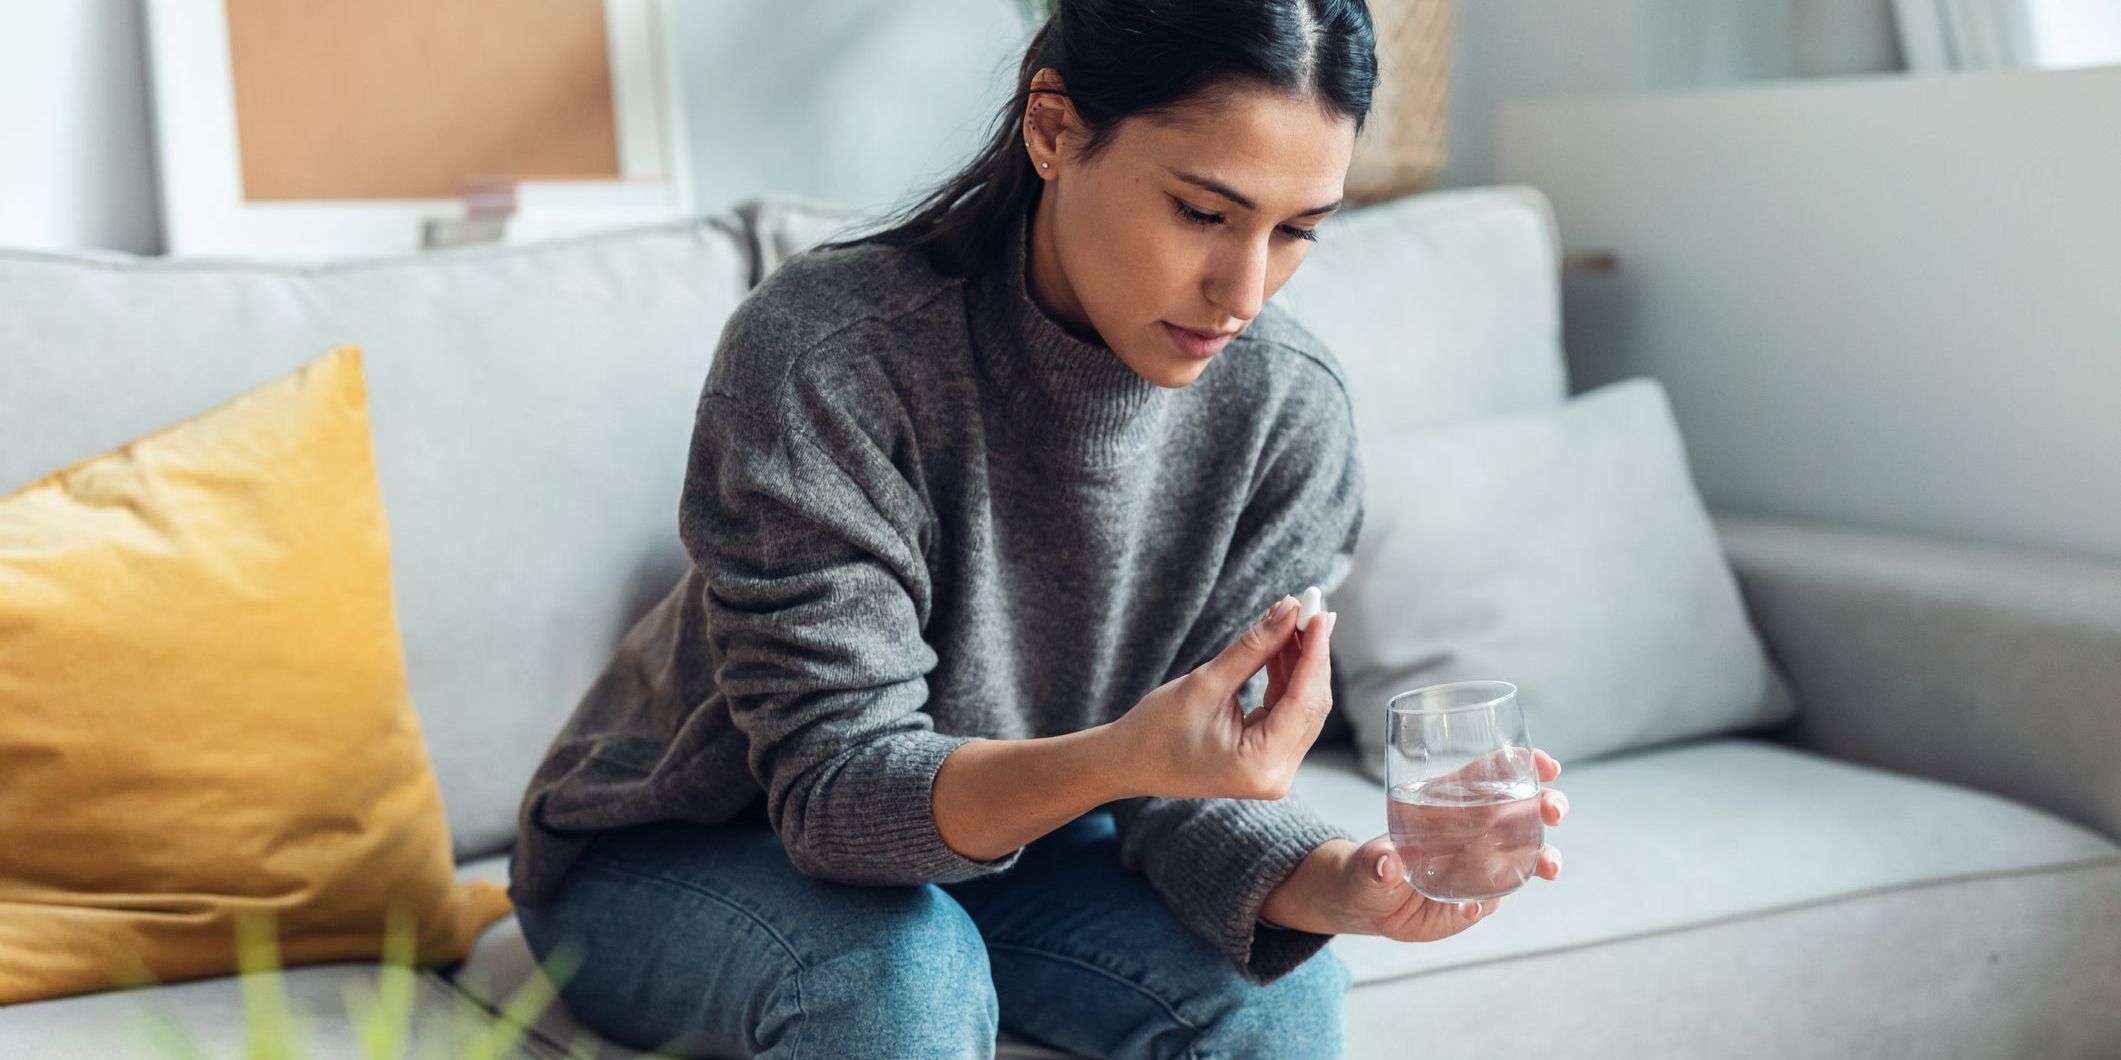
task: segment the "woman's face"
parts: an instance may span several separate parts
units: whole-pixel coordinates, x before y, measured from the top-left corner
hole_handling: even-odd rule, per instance
[[[1179,328],[1227,337],[1243,330],[1302,262],[1313,243],[1306,235],[1339,204],[1355,140],[1353,119],[1331,117],[1314,103],[1264,89],[1238,89],[1169,117],[1125,119],[1110,144],[1092,161],[1077,157],[1085,132],[1062,96],[1033,92],[1026,106],[1025,130],[1034,167],[1046,184],[1033,226],[1030,287],[1042,307],[1082,338],[1103,341],[1143,378],[1164,387],[1189,385],[1229,339],[1189,339]],[[1040,70],[1032,85],[1062,87],[1052,70]]]

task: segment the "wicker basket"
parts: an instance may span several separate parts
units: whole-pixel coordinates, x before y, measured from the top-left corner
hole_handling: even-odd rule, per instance
[[[1445,164],[1447,145],[1447,111],[1453,29],[1453,0],[1368,0],[1378,41],[1379,82],[1365,126],[1355,148],[1344,188],[1349,205],[1360,205],[1420,192],[1432,186]]]

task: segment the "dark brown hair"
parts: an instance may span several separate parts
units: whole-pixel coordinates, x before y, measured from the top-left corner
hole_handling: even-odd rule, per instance
[[[1010,98],[998,114],[986,146],[967,166],[911,205],[882,220],[882,230],[822,245],[827,247],[874,243],[916,248],[945,274],[963,276],[991,267],[1004,238],[1042,192],[1043,183],[1022,147],[1020,126],[1035,71],[1050,67],[1059,73],[1078,118],[1090,129],[1082,157],[1094,157],[1108,146],[1124,119],[1168,112],[1232,87],[1261,86],[1315,100],[1330,114],[1353,119],[1360,133],[1377,81],[1373,24],[1363,0],[1061,0],[1027,47]]]

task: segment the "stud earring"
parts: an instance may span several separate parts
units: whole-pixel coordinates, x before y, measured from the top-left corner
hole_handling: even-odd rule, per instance
[[[1050,163],[1042,162],[1041,167],[1042,169],[1046,168],[1050,168]]]

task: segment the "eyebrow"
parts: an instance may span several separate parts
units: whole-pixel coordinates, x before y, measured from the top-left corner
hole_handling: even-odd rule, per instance
[[[1257,210],[1258,206],[1253,200],[1222,183],[1211,178],[1173,169],[1169,171],[1180,180],[1221,196],[1248,210]],[[1339,208],[1344,200],[1336,200],[1331,203],[1300,212],[1294,216],[1305,217],[1330,213]]]

